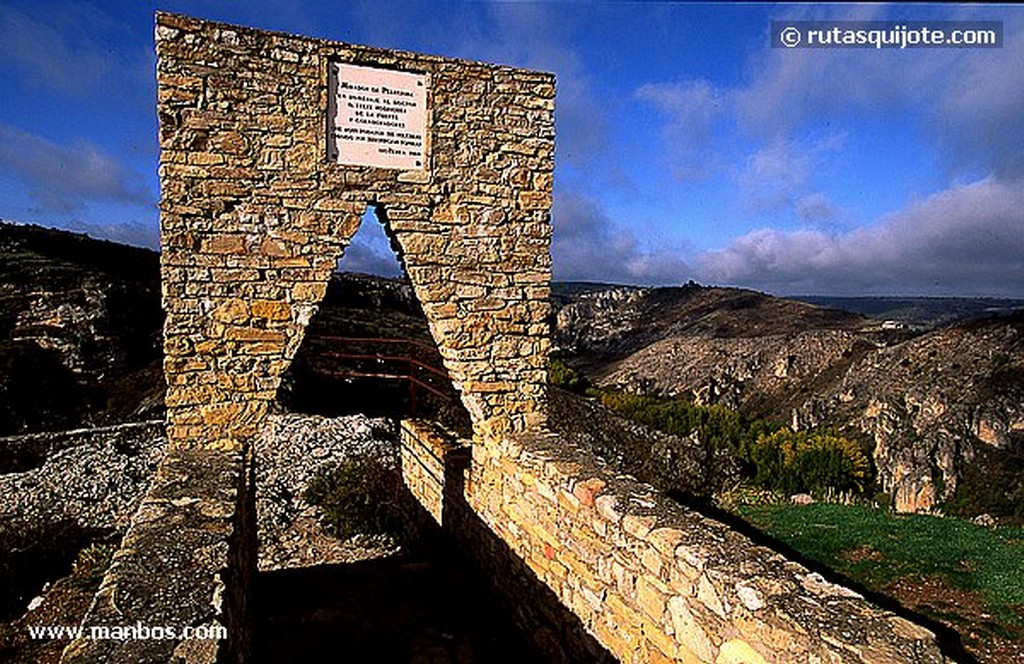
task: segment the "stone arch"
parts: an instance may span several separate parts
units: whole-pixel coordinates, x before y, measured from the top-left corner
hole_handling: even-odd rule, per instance
[[[303,332],[303,339],[287,371],[292,377],[281,388],[280,396],[290,410],[328,415],[362,412],[372,415],[404,413],[408,416],[433,418],[461,437],[470,437],[470,420],[457,387],[447,375],[440,349],[428,326],[420,298],[414,291],[405,266],[401,248],[388,224],[386,211],[382,203],[368,203],[349,245],[361,237],[374,243],[374,255],[383,246],[394,266],[389,262],[385,279],[399,279],[391,283],[366,281],[360,276],[347,277],[332,273],[320,309],[332,308],[335,313],[353,308],[361,311],[353,317],[329,315],[317,310]],[[337,264],[340,272],[362,272],[365,266],[352,265],[347,247]],[[382,353],[391,357],[379,364],[350,355]],[[380,312],[368,311],[377,307],[363,295],[383,298]],[[424,363],[414,370],[400,357]],[[377,255],[371,260],[375,262],[383,256]]]
[[[161,14],[157,26],[158,84],[161,154],[161,233],[169,442],[174,447],[206,446],[242,449],[260,429],[283,373],[302,340],[304,328],[325,291],[331,271],[358,228],[365,205],[374,205],[394,242],[447,369],[471,417],[476,440],[491,441],[507,433],[539,429],[545,424],[550,266],[550,210],[553,161],[553,77],[547,74],[264,32]],[[337,164],[327,146],[331,63],[346,63],[376,71],[413,72],[426,83],[425,163],[415,168]]]

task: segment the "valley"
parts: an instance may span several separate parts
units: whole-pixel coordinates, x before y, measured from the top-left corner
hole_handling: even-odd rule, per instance
[[[1013,617],[1020,609],[1012,587],[993,627],[979,617],[989,606],[972,594],[973,618],[942,617],[943,608],[921,598],[948,572],[920,575],[905,570],[874,585],[842,560],[863,556],[880,564],[904,554],[837,544],[837,551],[814,554],[801,549],[802,519],[825,523],[811,510],[790,504],[790,496],[757,485],[751,453],[708,442],[708,426],[722,426],[744,437],[747,448],[773,432],[788,431],[795,449],[821,432],[854,445],[870,460],[870,485],[841,496],[851,510],[869,509],[907,527],[889,512],[957,515],[979,542],[989,533],[1007,543],[1006,561],[1022,559],[1019,528],[1024,521],[1024,316],[1017,301],[941,301],[885,303],[858,307],[860,313],[738,289],[687,284],[676,288],[648,288],[556,282],[552,295],[553,344],[561,387],[552,387],[549,427],[594,452],[622,473],[630,474],[697,508],[730,518],[739,514],[807,555],[958,630],[972,653],[985,661],[1004,661],[1024,643],[1024,621]],[[150,422],[163,414],[158,255],[55,230],[0,224],[0,436]],[[400,368],[411,359],[431,368],[443,365],[408,283],[360,275],[335,274],[278,394],[279,410],[333,417],[358,413],[395,419],[415,408],[419,416],[441,420],[454,430],[468,433],[468,419],[449,383],[433,377],[435,391],[411,389]],[[52,451],[8,444],[0,450],[0,474],[15,476],[41,464]],[[720,422],[691,427],[635,418],[644,409],[698,418],[713,412]],[[382,367],[373,354],[395,338],[416,346]],[[839,505],[831,528],[846,529],[856,514]],[[810,509],[833,507],[812,491]],[[131,449],[114,446],[111,453],[132,455]],[[959,597],[962,586],[950,586],[949,597]],[[914,311],[901,319],[893,308]]]

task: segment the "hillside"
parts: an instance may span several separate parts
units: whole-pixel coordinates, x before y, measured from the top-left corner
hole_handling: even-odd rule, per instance
[[[1024,501],[1024,351],[1022,313],[981,318],[963,301],[928,301],[932,316],[969,309],[971,320],[928,331],[895,329],[867,316],[739,289],[704,287],[693,283],[677,288],[646,288],[567,283],[553,286],[556,351],[600,386],[633,392],[679,396],[735,408],[745,415],[784,421],[799,428],[828,426],[851,433],[873,448],[881,487],[892,494],[899,509],[921,511],[952,500],[957,510],[1013,516]],[[160,417],[162,406],[158,258],[155,253],[59,231],[0,222],[0,435]],[[335,275],[279,396],[291,408],[335,414],[382,404],[407,404],[412,400],[465,430],[465,413],[449,395],[437,401],[393,382],[387,399],[372,397],[360,380],[338,375],[337,354],[370,352],[363,345],[346,348],[333,337],[401,337],[428,340],[425,323],[407,284],[353,275]],[[440,358],[428,345],[419,360],[436,367]]]
[[[773,335],[787,335],[806,329],[845,331],[858,330],[870,323],[869,319],[844,311],[775,298],[751,291],[732,288],[708,288],[693,283],[673,288],[642,288],[623,286],[581,288],[577,285],[554,284],[553,301],[557,314],[556,342],[562,351],[578,355],[584,360],[597,365],[624,358],[656,342],[672,338],[685,337],[750,339]]]
[[[961,500],[992,491],[991,487],[1000,485],[1019,502],[1024,498],[1024,478],[1012,469],[1021,467],[1019,456],[1024,450],[1024,312],[1009,316],[968,322],[936,330],[906,342],[872,352],[850,367],[842,378],[806,397],[793,416],[801,427],[827,423],[849,424],[870,437],[874,444],[874,457],[886,490],[894,494],[896,504],[906,511],[918,511],[955,498],[960,490]],[[977,506],[980,511],[1004,511],[1013,509],[1011,505],[986,504]],[[1006,502],[993,495],[997,503]]]
[[[1007,315],[1024,310],[1024,300],[993,298],[933,297],[850,297],[828,296],[799,296],[791,299],[821,306],[837,308],[905,326],[927,329],[964,321],[987,318],[993,315]]]
[[[752,417],[766,417],[791,423],[796,428],[827,426],[855,432],[872,446],[882,488],[892,494],[899,510],[925,510],[956,497],[967,511],[999,510],[1011,517],[1024,492],[1011,480],[980,501],[977,486],[966,486],[968,496],[956,494],[965,478],[968,485],[984,483],[975,467],[981,463],[990,477],[1013,477],[1024,448],[1024,344],[1021,313],[977,319],[925,332],[892,329],[864,316],[741,290],[690,286],[680,288],[634,289],[614,287],[558,294],[556,345],[573,365],[583,369],[598,386],[632,392],[691,397],[698,403],[726,405]]]
[[[150,389],[162,380],[159,369],[161,320],[158,256],[155,252],[99,240],[67,232],[0,222],[0,435],[43,430],[52,430],[125,419],[145,419],[147,413],[135,412],[140,405],[137,393]]]

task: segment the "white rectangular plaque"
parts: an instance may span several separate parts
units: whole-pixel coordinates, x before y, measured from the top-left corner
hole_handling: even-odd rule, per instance
[[[426,75],[332,62],[329,73],[329,91],[328,154],[330,159],[341,164],[408,170],[424,169],[426,162],[425,152],[426,132]]]

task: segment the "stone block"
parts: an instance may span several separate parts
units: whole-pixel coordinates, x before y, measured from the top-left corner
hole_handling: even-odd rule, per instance
[[[683,532],[676,528],[670,528],[669,527],[653,529],[645,538],[659,553],[669,558],[673,557],[676,546],[683,540]]]
[[[573,486],[572,493],[580,502],[584,506],[591,507],[595,505],[595,499],[606,486],[606,482],[599,478],[591,478],[578,482]]]
[[[715,664],[768,664],[768,661],[749,644],[747,642],[737,639],[733,639],[723,644],[715,661]]]
[[[623,531],[640,539],[644,539],[652,530],[657,520],[655,516],[649,515],[644,515],[626,514],[623,518],[622,525]]]
[[[220,234],[204,238],[201,243],[201,251],[212,254],[244,254],[246,250],[245,238],[240,235]]]
[[[697,584],[697,598],[703,605],[722,618],[726,617],[728,605],[724,603],[719,591],[706,574],[702,574]]]
[[[715,646],[702,624],[701,620],[692,612],[687,599],[679,597],[672,597],[667,600],[667,608],[675,639],[677,643],[695,655],[702,662],[710,662],[714,660]]]
[[[246,301],[240,298],[229,298],[218,303],[210,314],[212,319],[221,322],[231,324],[237,324],[242,323],[248,320],[250,315],[249,307]]]
[[[595,506],[599,515],[609,523],[618,524],[622,518],[622,514],[619,510],[618,501],[618,497],[611,495],[603,495],[595,498]]]
[[[250,307],[253,317],[269,320],[287,320],[291,318],[291,307],[289,303],[284,301],[266,300],[256,300],[251,303]]]
[[[645,575],[637,578],[636,587],[637,604],[646,615],[660,625],[665,613],[668,590],[662,583],[655,578]]]

